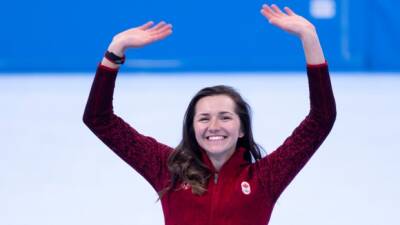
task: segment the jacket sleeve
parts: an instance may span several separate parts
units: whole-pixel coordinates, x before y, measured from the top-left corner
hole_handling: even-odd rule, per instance
[[[283,191],[307,162],[326,138],[333,126],[336,116],[336,110],[335,101],[329,76],[328,67],[326,63],[318,65],[308,65],[307,69],[310,97],[310,112],[300,124],[284,142],[284,143],[269,155],[257,162],[261,175],[261,182],[265,188],[271,194],[271,199],[275,202]]]
[[[145,178],[153,187],[156,191],[160,191],[163,187],[168,175],[167,164],[167,160],[172,148],[157,142],[155,139],[143,135],[138,132],[118,116],[114,114],[112,104],[114,88],[118,70],[99,65],[91,89],[84,113],[83,118],[84,122],[94,134],[121,158]]]

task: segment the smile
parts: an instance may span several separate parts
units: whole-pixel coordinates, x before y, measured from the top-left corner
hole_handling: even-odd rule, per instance
[[[209,136],[208,135],[207,140],[214,141],[226,139],[226,136]]]

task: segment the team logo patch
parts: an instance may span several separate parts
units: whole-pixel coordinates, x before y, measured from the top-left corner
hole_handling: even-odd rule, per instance
[[[182,189],[187,190],[191,187],[191,185],[187,183],[182,183],[181,186]]]
[[[243,194],[248,195],[252,192],[251,191],[250,184],[248,182],[244,181],[241,183],[241,187]]]

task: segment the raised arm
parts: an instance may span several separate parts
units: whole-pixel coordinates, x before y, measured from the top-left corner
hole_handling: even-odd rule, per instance
[[[286,7],[284,9],[286,13],[281,11],[278,6],[274,5],[269,6],[267,5],[263,5],[261,12],[271,24],[276,26],[285,31],[295,35],[300,38],[303,46],[304,51],[307,64],[312,65],[321,64],[325,63],[325,59],[318,37],[315,27],[309,21],[293,12],[290,8]]]
[[[285,9],[286,13],[282,12],[276,5],[269,6],[265,5],[262,8],[261,13],[268,19],[270,23],[290,33],[293,33],[301,39],[303,45],[306,58],[310,98],[310,110],[308,115],[284,142],[281,146],[269,155],[258,162],[261,174],[262,180],[266,189],[271,195],[271,198],[274,202],[312,156],[328,135],[334,123],[336,116],[336,112],[335,101],[332,89],[327,66],[318,38],[316,31],[313,25],[301,16],[296,15],[293,11],[286,7]]]
[[[138,48],[143,47],[156,41],[164,39],[172,33],[172,25],[168,24],[163,21],[154,26],[154,22],[150,21],[140,26],[129,29],[122,32],[116,35],[113,39],[111,43],[108,48],[108,52],[109,51],[120,57],[124,56],[126,50],[130,48]],[[116,69],[120,66],[111,62],[106,58],[103,58],[101,64],[110,68]]]
[[[165,145],[159,143],[154,139],[140,134],[128,124],[114,114],[112,101],[115,83],[119,66],[104,57],[97,70],[91,89],[83,117],[83,121],[94,133],[98,137],[119,156],[149,181],[149,182],[158,192],[166,185],[162,183],[167,173],[166,161],[172,149]],[[171,33],[171,26],[163,22],[152,27],[153,23],[149,22],[141,26],[127,30],[115,36],[107,51],[122,57],[128,48],[132,48],[141,47],[166,37]]]

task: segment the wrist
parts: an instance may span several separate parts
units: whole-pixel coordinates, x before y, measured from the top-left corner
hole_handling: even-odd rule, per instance
[[[301,32],[299,36],[302,42],[308,42],[316,40],[318,40],[318,36],[315,28],[313,27],[308,29],[307,29],[302,32]]]
[[[102,65],[106,67],[113,69],[118,69],[120,66],[120,64],[116,64],[104,57],[103,58],[101,62],[101,66]]]
[[[316,64],[323,64],[325,61],[324,55],[319,40],[318,36],[315,32],[314,34],[303,36],[303,38],[301,39],[306,60],[307,64],[315,65]]]
[[[104,56],[107,59],[111,62],[113,62],[115,64],[120,64],[118,65],[124,64],[125,60],[125,55],[124,55],[121,57],[117,55],[112,52],[107,50]]]
[[[111,52],[116,55],[120,57],[124,57],[125,53],[125,49],[122,44],[121,44],[117,42],[114,41],[108,46],[107,51]]]

